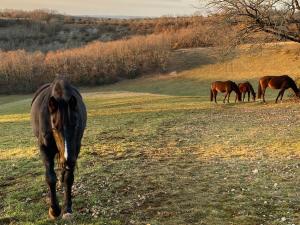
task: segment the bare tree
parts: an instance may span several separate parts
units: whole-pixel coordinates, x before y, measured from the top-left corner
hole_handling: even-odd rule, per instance
[[[300,7],[299,0],[209,0],[209,5],[212,7],[225,17],[225,21],[235,24],[240,24],[241,28],[239,34],[240,36],[246,36],[255,32],[265,32],[276,36],[282,39],[289,40],[300,43]]]

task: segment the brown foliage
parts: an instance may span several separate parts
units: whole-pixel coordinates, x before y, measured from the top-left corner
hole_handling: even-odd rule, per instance
[[[27,11],[23,10],[7,9],[3,9],[5,10],[0,10],[0,17],[6,18],[19,19],[26,19],[36,21],[48,21],[52,18],[58,17],[62,17],[62,15],[60,15],[56,12],[52,10],[36,9],[37,10]]]
[[[159,70],[164,71],[167,64],[170,50],[170,41],[166,35],[152,35],[145,37],[135,37],[131,39],[105,43],[101,42],[95,42],[80,48],[50,52],[46,54],[39,52],[30,53],[23,50],[4,52],[0,52],[0,89],[2,93],[8,93],[24,91],[32,91],[42,84],[51,81],[57,73],[66,75],[71,82],[78,85],[89,85],[111,83],[121,79],[133,78],[142,74]]]

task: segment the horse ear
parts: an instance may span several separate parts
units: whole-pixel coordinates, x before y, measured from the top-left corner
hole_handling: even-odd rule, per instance
[[[48,103],[48,107],[50,111],[50,113],[53,113],[57,111],[58,107],[58,103],[56,99],[52,96],[52,98],[51,96]]]
[[[77,101],[75,97],[72,95],[70,99],[68,105],[69,103],[70,108],[73,110],[75,109],[77,105]]]

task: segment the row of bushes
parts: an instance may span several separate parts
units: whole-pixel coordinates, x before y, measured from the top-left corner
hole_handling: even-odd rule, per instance
[[[6,18],[17,19],[26,19],[36,21],[48,21],[53,18],[63,18],[64,16],[60,14],[53,10],[41,9],[37,9],[29,11],[24,10],[8,9],[1,9],[0,12],[0,17]]]
[[[40,85],[46,82],[52,81],[56,74],[65,74],[71,82],[77,85],[91,85],[111,83],[121,79],[125,79],[134,78],[142,74],[152,72],[159,70],[161,71],[165,70],[169,57],[171,47],[168,35],[162,34],[160,35],[152,35],[144,37],[140,36],[131,39],[104,43],[102,42],[95,42],[80,48],[45,53],[39,52],[30,53],[23,50],[0,52],[0,92],[3,93],[29,92],[34,90]]]

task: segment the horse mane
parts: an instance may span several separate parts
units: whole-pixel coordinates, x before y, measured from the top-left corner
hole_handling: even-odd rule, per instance
[[[77,88],[76,88],[68,82],[68,81],[61,77],[58,77],[51,83],[50,88],[50,96],[57,97],[64,99],[66,101],[68,101],[71,96],[73,96],[77,99],[83,100],[82,99],[82,97],[80,93]],[[58,167],[61,168],[63,167],[65,162],[64,159],[64,143],[60,139],[58,134],[55,134],[55,130],[53,133],[56,144],[57,144],[58,152],[57,156],[56,156]]]
[[[238,86],[235,82],[231,81],[232,83],[233,90],[238,93],[240,93],[239,87]]]
[[[246,82],[249,84],[250,91],[254,97],[254,95],[256,95],[255,91],[254,91],[253,87],[250,82]]]

